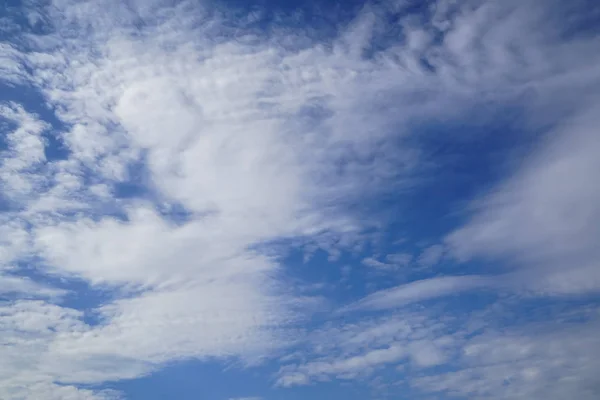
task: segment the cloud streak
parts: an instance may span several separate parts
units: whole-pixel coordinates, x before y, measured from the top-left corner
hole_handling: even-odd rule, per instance
[[[494,278],[482,276],[444,276],[416,281],[406,284],[383,290],[370,294],[356,303],[348,307],[348,311],[365,310],[382,310],[398,308],[412,303],[424,301],[450,295],[459,294],[466,291],[481,289],[489,289],[495,287]]]
[[[518,264],[513,279],[523,282],[525,288],[543,294],[582,294],[595,292],[599,289],[597,240],[600,235],[598,224],[600,216],[600,188],[588,179],[600,166],[596,154],[600,145],[596,131],[598,106],[594,106],[590,110],[562,123],[535,157],[518,173],[483,200],[481,208],[467,224],[449,235],[446,240],[452,247],[456,256],[462,260],[473,257],[506,258],[513,259]]]

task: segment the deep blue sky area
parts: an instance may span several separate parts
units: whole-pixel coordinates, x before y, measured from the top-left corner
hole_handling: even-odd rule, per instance
[[[101,0],[0,1],[0,400],[127,400],[474,399],[598,400],[600,359],[600,186],[595,178],[600,161],[600,4],[594,1],[478,0],[382,1]]]

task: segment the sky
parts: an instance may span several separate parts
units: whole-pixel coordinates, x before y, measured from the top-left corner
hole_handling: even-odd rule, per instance
[[[600,395],[600,70],[600,3],[592,0],[383,0],[379,1],[269,0],[0,0],[0,400],[302,400],[599,399]]]

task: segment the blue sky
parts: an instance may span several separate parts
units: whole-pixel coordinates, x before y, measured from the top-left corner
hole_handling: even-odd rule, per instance
[[[597,399],[600,395],[600,241],[600,61],[600,6],[593,1],[480,0],[313,1],[170,0],[3,1],[0,8],[0,399],[133,399],[279,400],[322,399]]]

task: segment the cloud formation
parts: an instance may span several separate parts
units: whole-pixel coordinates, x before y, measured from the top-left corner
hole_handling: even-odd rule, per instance
[[[16,17],[24,22],[1,24],[11,43],[0,44],[0,80],[2,87],[23,89],[31,97],[0,102],[0,337],[0,398],[111,399],[120,394],[80,386],[143,377],[170,362],[189,359],[255,364],[291,346],[307,345],[307,360],[282,366],[277,379],[282,387],[333,379],[358,380],[390,367],[419,371],[450,364],[454,372],[430,376],[415,374],[407,385],[420,390],[464,397],[526,398],[530,396],[593,398],[596,363],[585,351],[598,346],[591,332],[598,323],[590,316],[585,327],[549,325],[541,336],[525,327],[481,333],[457,328],[453,314],[433,319],[418,303],[481,289],[542,296],[597,294],[600,287],[598,240],[600,236],[600,187],[590,176],[600,168],[598,127],[600,41],[595,34],[572,35],[560,15],[577,12],[555,1],[435,1],[421,13],[415,13],[402,2],[366,6],[351,23],[337,25],[333,37],[320,37],[308,28],[290,29],[279,21],[240,19],[198,2],[54,0],[24,7]],[[287,241],[325,248],[333,260],[363,240],[365,231],[382,227],[380,219],[364,217],[362,205],[389,193],[406,193],[424,183],[423,174],[440,167],[421,145],[421,128],[474,118],[493,123],[497,110],[523,108],[525,131],[544,131],[533,156],[516,166],[510,177],[473,201],[465,222],[419,254],[361,255],[364,265],[393,274],[401,267],[430,274],[398,286],[374,291],[344,307],[358,321],[314,330],[306,343],[290,339],[289,331],[310,318],[311,304],[286,286],[289,271],[283,261]],[[441,261],[484,263],[476,274],[436,274]],[[441,131],[468,142],[472,133]],[[91,302],[84,305],[67,300],[75,293]],[[501,271],[487,268],[487,262],[504,261]],[[560,389],[547,383],[563,377]]]
[[[435,298],[477,289],[491,288],[495,286],[493,278],[481,276],[446,276],[421,280],[372,293],[349,307],[350,310],[380,310],[391,309],[401,307],[414,302],[419,302]]]
[[[278,384],[284,386],[308,385],[333,379],[347,380],[368,379],[374,375],[398,377],[387,384],[402,387],[404,392],[416,396],[428,394],[449,398],[467,398],[522,399],[542,397],[558,400],[567,396],[590,399],[597,395],[597,379],[592,372],[596,366],[598,307],[585,308],[572,312],[554,312],[554,321],[528,321],[523,325],[517,321],[497,323],[503,313],[512,307],[509,303],[498,302],[486,309],[476,310],[466,314],[453,314],[435,307],[428,310],[420,308],[395,312],[384,317],[364,317],[357,323],[345,323],[315,331],[309,341],[314,361],[291,363],[281,369]]]
[[[543,294],[582,294],[599,291],[598,244],[600,215],[600,187],[589,180],[590,173],[600,168],[597,153],[600,148],[600,137],[597,132],[599,106],[595,105],[589,110],[583,110],[582,114],[566,120],[553,132],[535,158],[531,159],[518,173],[482,200],[479,209],[467,224],[449,235],[447,239],[457,257],[463,259],[474,257],[495,257],[508,258],[517,264],[513,279],[524,284],[526,289]]]

